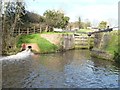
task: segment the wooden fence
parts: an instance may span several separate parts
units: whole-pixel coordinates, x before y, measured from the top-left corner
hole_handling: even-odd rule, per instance
[[[16,35],[26,34],[30,34],[41,33],[42,31],[41,27],[39,28],[38,28],[34,26],[35,27],[29,28],[18,28],[14,30],[13,34]]]

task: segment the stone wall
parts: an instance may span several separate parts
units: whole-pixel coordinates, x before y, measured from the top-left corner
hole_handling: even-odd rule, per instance
[[[58,46],[60,45],[61,37],[62,39],[62,34],[41,34],[41,37],[44,38],[50,42]]]
[[[62,34],[62,39],[61,43],[62,41],[63,50],[65,50],[74,49],[75,45],[74,40],[74,35],[72,34]]]
[[[114,61],[113,58],[114,56],[111,54],[103,50],[97,49],[92,49],[91,52],[91,56],[103,59]]]
[[[102,32],[104,33],[99,33],[95,34],[95,38],[94,41],[95,45],[91,52],[91,55],[96,57],[109,60],[113,60],[114,55],[113,55],[106,50],[106,48],[107,48],[109,44],[112,39],[111,36],[113,32]],[[111,47],[112,47],[112,46],[111,45]]]
[[[110,33],[112,32],[105,32],[103,33],[95,34],[95,40],[94,38],[95,48],[102,49],[102,50],[106,48],[108,44],[111,39]]]
[[[85,34],[86,35],[74,36],[74,34],[41,34],[41,37],[45,38],[47,40],[56,45],[61,49],[59,50],[66,50],[75,49],[73,48],[79,49],[83,48],[88,49],[92,46],[93,48],[94,42],[94,36],[91,36],[91,38],[89,37]]]
[[[63,50],[67,50],[75,48],[74,47],[74,35],[72,34],[41,34],[41,37],[45,38],[47,40],[52,43],[56,45],[60,48],[61,52]]]

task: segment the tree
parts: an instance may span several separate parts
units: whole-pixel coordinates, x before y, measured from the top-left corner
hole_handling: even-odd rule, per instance
[[[105,29],[107,25],[107,22],[105,21],[101,21],[99,24],[98,28],[101,29]]]
[[[83,26],[86,30],[88,26],[89,28],[91,25],[91,23],[89,22],[83,22]]]
[[[2,12],[1,14],[2,10],[2,1],[0,1],[0,32],[2,32]],[[0,33],[0,54],[2,54],[2,33]]]
[[[90,23],[89,19],[85,19],[84,24],[84,28],[88,29],[86,28],[91,26],[91,21]]]
[[[86,22],[86,26],[89,27],[91,26],[91,22]]]
[[[82,18],[78,17],[78,24],[80,30],[81,28],[81,19]]]
[[[78,28],[79,26],[79,22],[77,20],[76,22],[72,22],[68,24],[68,29],[72,30],[70,29],[74,28]],[[85,23],[83,22],[81,22],[80,25],[80,29],[83,29],[85,27]]]
[[[55,11],[50,10],[46,10],[43,15],[45,17],[46,27],[46,31],[50,30],[47,28],[51,27],[54,27],[55,23],[55,21],[56,17],[55,19],[56,14]]]
[[[46,29],[50,27],[53,28],[53,27],[58,28],[65,28],[67,25],[69,21],[69,17],[65,16],[64,13],[58,10],[57,11],[53,10],[46,10],[43,15],[45,17],[46,25]]]
[[[56,26],[58,28],[63,28],[61,29],[66,28],[67,25],[69,21],[69,17],[65,16],[63,17],[61,17],[61,22],[59,18],[58,21],[58,22]]]
[[[40,22],[40,18],[41,16],[37,14],[32,12],[26,11],[26,13],[22,18],[23,22],[26,23],[39,23]]]
[[[3,8],[4,8],[3,18],[2,22],[3,20],[2,29],[3,33],[2,42],[2,54],[7,54],[8,48],[9,45],[13,45],[13,47],[16,47],[16,38],[13,37],[14,34],[13,33],[16,27],[17,27],[21,24],[19,23],[23,23],[21,22],[21,18],[25,13],[25,7],[23,2],[20,2],[17,1],[13,2],[4,2]],[[14,41],[14,44],[11,42]]]

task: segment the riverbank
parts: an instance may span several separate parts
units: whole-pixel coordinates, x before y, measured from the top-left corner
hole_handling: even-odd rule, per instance
[[[25,35],[21,35],[18,40],[17,47],[20,49],[23,43],[27,44],[26,45],[26,47],[31,46],[34,53],[53,53],[58,52],[65,51],[73,49],[91,49],[93,47],[94,41],[94,36],[88,37],[87,34],[81,33],[77,33],[77,37],[76,35],[73,34],[75,33],[59,33],[51,32],[49,33],[41,33],[37,34]]]
[[[20,50],[22,44],[25,43],[26,43],[28,47],[29,45],[32,46],[33,52],[36,53],[44,53],[42,54],[49,53],[53,53],[57,52],[64,51],[72,49],[75,49],[75,38],[73,34],[71,33],[58,33],[50,32],[50,33],[34,34],[28,35],[24,35],[20,36],[17,44],[18,49]],[[115,58],[117,54],[115,54],[115,52],[119,53],[118,50],[119,45],[118,44],[118,38],[120,35],[118,35],[118,31],[111,31],[113,32],[108,32],[97,34],[97,38],[95,35],[95,38],[92,38],[90,39],[90,43],[91,45],[91,40],[93,39],[94,41],[94,47],[91,51],[91,56],[95,57],[109,60],[114,61],[115,61],[114,58],[117,59]],[[81,41],[80,41],[78,42],[83,42]],[[93,44],[92,45],[93,47]]]
[[[65,34],[61,33],[42,33],[44,34],[40,34],[24,35],[20,36],[17,44],[17,46],[20,50],[22,44],[25,43],[27,47],[28,46],[32,46],[32,49],[34,53],[53,53],[67,50],[72,49],[74,49],[74,45],[73,34],[63,33]]]
[[[18,41],[17,46],[20,50],[22,44],[24,43],[29,45],[30,43],[32,46],[33,52],[36,53],[48,53],[48,50],[50,52],[54,52],[58,50],[60,50],[58,49],[60,48],[55,45],[51,43],[47,40],[43,38],[42,38],[40,34],[33,34],[29,35],[24,35],[20,36],[19,40]],[[39,48],[34,47],[35,45]],[[38,51],[35,49],[40,49]]]

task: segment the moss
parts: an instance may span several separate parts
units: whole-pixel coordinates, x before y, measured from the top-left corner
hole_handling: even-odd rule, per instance
[[[102,50],[95,48],[93,50],[92,48],[91,55],[91,56],[96,57],[102,59],[109,60],[113,61],[113,55],[103,50]]]
[[[112,59],[116,60],[114,61],[120,63],[120,52],[116,52],[115,50],[114,54],[114,58]]]
[[[119,44],[118,43],[119,41],[118,41],[118,38],[120,37],[120,35],[118,35],[118,31],[112,31],[113,32],[107,33],[109,35],[110,38],[109,41],[105,41],[106,44],[106,46],[103,46],[101,48],[95,48],[93,50],[97,51],[98,49],[99,51],[105,51],[107,54],[109,54],[108,56],[110,55],[111,56],[113,57],[111,59],[115,60],[115,61],[120,62],[120,58],[119,58],[120,54],[119,54],[120,53],[118,49],[119,48]],[[108,59],[106,57],[103,57],[103,55],[101,54],[94,53],[93,56],[99,57],[98,58],[105,58],[105,59]],[[107,55],[106,56],[107,56]],[[114,57],[114,58],[113,58]]]
[[[118,37],[118,33],[117,31],[114,31],[110,33],[111,38],[110,39],[108,43],[106,48],[104,49],[107,51],[112,54],[114,54],[114,52],[118,50],[119,45],[118,44],[118,38],[119,36],[120,37],[119,35]]]
[[[71,32],[42,32],[42,34],[74,34]]]

